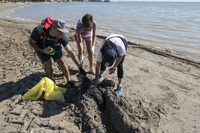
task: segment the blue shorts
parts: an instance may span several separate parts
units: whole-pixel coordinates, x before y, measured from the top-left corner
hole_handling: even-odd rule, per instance
[[[63,57],[62,48],[61,46],[57,46],[55,47],[51,47],[55,49],[56,53],[53,55],[49,55],[42,53],[38,52],[40,51],[35,51],[40,60],[41,60],[42,64],[47,61],[51,59],[51,56],[55,62],[58,58],[59,59]]]

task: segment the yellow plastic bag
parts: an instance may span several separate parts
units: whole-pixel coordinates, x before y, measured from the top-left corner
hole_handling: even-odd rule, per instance
[[[60,102],[64,102],[65,100],[63,94],[64,93],[66,92],[66,88],[64,88],[56,86],[56,84],[50,79],[46,77],[44,77],[40,82],[31,89],[22,97],[23,99],[23,101],[34,100],[38,100],[41,96],[43,92],[45,92],[44,97],[47,100],[52,100]]]
[[[67,92],[66,91],[67,89],[62,87],[56,86],[56,84],[54,90],[57,91],[61,91],[63,94]]]
[[[44,77],[43,80],[42,78],[38,84],[37,84],[25,94],[24,95],[22,98],[23,98],[23,101],[34,100],[38,100],[41,96],[45,88],[44,89],[45,82]]]
[[[45,92],[49,92],[47,93],[53,92],[56,85],[52,80],[46,77],[44,77],[45,83]]]
[[[45,99],[47,100],[51,100],[60,102],[64,102],[65,100],[63,95],[61,91],[54,91],[50,93],[46,92],[44,96]]]

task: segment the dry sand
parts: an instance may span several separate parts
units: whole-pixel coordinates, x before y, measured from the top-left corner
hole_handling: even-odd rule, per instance
[[[200,62],[196,62],[187,58],[172,54],[170,51],[158,49],[141,44],[129,43],[126,59],[124,63],[125,73],[123,84],[124,89],[123,94],[118,97],[112,92],[116,88],[102,83],[102,87],[97,88],[91,83],[95,76],[88,73],[87,78],[79,80],[78,75],[77,68],[64,51],[65,59],[70,69],[71,77],[75,81],[77,88],[69,88],[65,95],[65,102],[61,103],[53,101],[46,101],[42,99],[37,101],[25,102],[22,100],[22,96],[45,76],[42,66],[38,58],[34,53],[33,49],[29,46],[28,41],[31,32],[37,24],[33,23],[24,22],[3,18],[3,15],[11,9],[26,5],[27,4],[15,4],[9,3],[7,4],[0,4],[0,59],[1,64],[0,71],[0,133],[15,132],[49,132],[59,132],[76,133],[80,132],[89,133],[130,133],[137,132],[141,133],[145,132],[152,133],[200,133]],[[60,86],[64,85],[66,81],[58,66],[54,62],[53,67],[57,85]],[[69,29],[70,33],[66,34],[74,51],[77,53],[77,48],[73,37],[74,29]],[[100,45],[105,37],[98,35],[95,52],[96,54]],[[112,75],[105,73],[104,76],[117,82],[116,74]],[[87,58],[85,59],[84,68],[87,72],[89,70]]]

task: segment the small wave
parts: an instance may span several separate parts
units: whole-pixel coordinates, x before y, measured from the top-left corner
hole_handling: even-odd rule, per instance
[[[20,17],[12,17],[11,19],[19,20],[21,21],[34,22],[38,22],[35,20],[22,18]]]
[[[141,40],[142,41],[154,42],[154,40],[149,38],[140,37],[136,36],[126,35],[128,38]]]
[[[155,29],[157,29],[169,31],[177,31],[177,29],[175,28],[167,27],[159,28],[159,27]]]
[[[99,29],[104,30],[108,30],[108,28],[104,27],[99,27]]]
[[[6,18],[11,18],[11,16],[9,16],[13,13],[14,13],[15,10],[12,10],[3,16]]]

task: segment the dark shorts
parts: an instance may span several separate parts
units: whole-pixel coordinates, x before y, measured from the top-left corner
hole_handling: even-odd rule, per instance
[[[52,47],[54,48],[56,52],[55,55],[49,55],[42,53],[41,53],[38,51],[36,51],[37,56],[38,56],[42,63],[42,64],[47,61],[51,59],[51,56],[55,62],[58,58],[59,59],[63,57],[62,48],[61,46],[55,46],[57,47]]]

